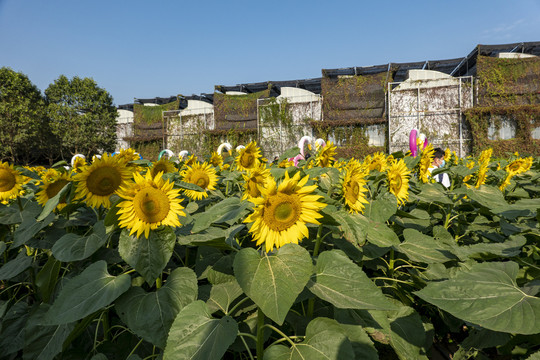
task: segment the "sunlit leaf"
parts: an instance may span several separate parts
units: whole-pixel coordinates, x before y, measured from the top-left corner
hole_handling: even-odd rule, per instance
[[[195,273],[190,268],[178,268],[171,272],[164,285],[155,292],[145,292],[140,286],[132,287],[117,300],[116,305],[117,311],[120,317],[132,331],[145,340],[159,347],[164,348],[166,343],[167,335],[171,325],[181,309],[192,302],[196,300],[198,291]]]
[[[234,260],[234,274],[239,284],[243,290],[262,310],[266,316],[281,325],[295,300],[304,288],[312,273],[313,267],[310,254],[302,247],[295,244],[286,244],[274,254],[263,253],[262,255],[253,248],[246,248],[237,253]]]
[[[49,310],[44,317],[43,324],[48,325],[55,325],[66,324],[81,319],[90,314],[104,307],[109,305],[122,294],[129,289],[131,282],[130,276],[126,274],[115,276],[110,275],[107,270],[107,263],[104,261],[99,261],[90,265],[79,275],[71,279],[62,289]]]
[[[522,334],[535,334],[540,332],[540,298],[528,295],[517,286],[516,279],[519,269],[518,265],[513,262],[493,262],[491,263],[480,263],[473,266],[470,271],[459,272],[456,277],[445,281],[429,283],[425,288],[415,293],[419,297],[461,319],[491,330]]]
[[[313,274],[308,284],[308,289],[320,298],[329,302],[339,308],[371,309],[386,310],[393,310],[397,308],[384,296],[382,292],[367,276],[360,267],[353,263],[342,251],[336,250],[322,252],[317,259],[315,274]]]
[[[230,345],[233,343],[237,336],[238,330],[238,326],[235,320],[228,316],[218,319],[212,317],[205,303],[201,301],[195,301],[182,309],[175,319],[170,329],[163,357],[164,360],[178,360],[185,359],[194,360],[221,359]]]

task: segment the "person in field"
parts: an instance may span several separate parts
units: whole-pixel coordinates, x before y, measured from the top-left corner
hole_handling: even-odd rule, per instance
[[[433,161],[432,162],[432,166],[427,170],[431,173],[434,169],[443,167],[445,165],[445,161],[444,159],[445,155],[445,151],[440,148],[435,148]],[[450,187],[450,181],[449,177],[447,173],[440,173],[436,175],[434,175],[435,180],[440,183],[447,188]]]

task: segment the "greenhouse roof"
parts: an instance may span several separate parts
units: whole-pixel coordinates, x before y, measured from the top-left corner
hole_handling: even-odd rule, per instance
[[[242,84],[238,84],[234,86],[227,86],[219,85],[215,86],[215,89],[223,93],[230,91],[235,91],[249,93],[253,93],[270,89],[270,96],[275,97],[280,96],[282,87],[293,87],[307,90],[320,95],[321,89],[321,78],[314,78],[312,79],[280,81],[271,81],[255,83]]]

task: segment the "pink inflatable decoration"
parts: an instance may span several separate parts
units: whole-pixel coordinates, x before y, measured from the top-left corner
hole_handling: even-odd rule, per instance
[[[412,129],[410,133],[409,140],[409,148],[411,152],[411,156],[416,157],[418,154],[420,149],[424,149],[427,147],[428,143],[426,136],[423,134],[419,133],[417,129]]]

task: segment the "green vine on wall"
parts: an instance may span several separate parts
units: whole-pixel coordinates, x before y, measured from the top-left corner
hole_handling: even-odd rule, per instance
[[[478,56],[477,63],[477,79],[479,87],[478,101],[480,106],[502,106],[515,105],[536,104],[540,104],[540,58],[535,57],[531,58],[511,59],[482,56]]]
[[[493,156],[503,156],[518,151],[519,153],[536,155],[540,154],[540,140],[532,138],[532,131],[540,125],[540,58],[535,57],[531,58],[511,59],[478,56],[477,63],[478,105],[464,112],[466,118],[469,123],[473,140],[472,151],[476,154],[489,147],[493,148]],[[502,140],[490,140],[488,136],[488,130],[491,125],[500,130],[502,117],[516,123],[516,133],[514,138]]]
[[[533,155],[540,156],[540,139],[532,139],[532,132],[535,128],[540,127],[540,105],[514,105],[512,106],[484,107],[476,107],[469,109],[464,112],[465,116],[471,127],[471,132],[473,140],[472,149],[473,153],[478,154],[483,150],[490,147],[493,148],[493,156],[506,156],[508,152],[516,152]],[[506,140],[490,140],[488,137],[488,129],[491,123],[497,128],[501,127],[500,120],[503,117],[515,121],[516,127],[516,131],[515,138]]]
[[[216,128],[220,130],[227,130],[233,128],[239,128],[238,123],[242,123],[242,128],[256,127],[257,113],[257,99],[268,98],[270,93],[270,87],[269,89],[258,92],[242,95],[231,95],[214,92],[214,116],[216,124]]]

